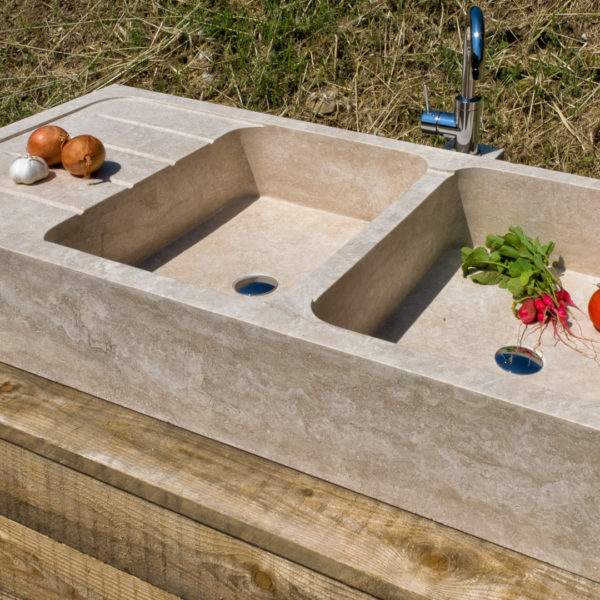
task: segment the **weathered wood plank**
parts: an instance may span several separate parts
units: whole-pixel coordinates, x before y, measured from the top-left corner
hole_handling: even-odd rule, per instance
[[[13,598],[17,597],[50,600],[64,600],[68,598],[87,600],[174,600],[177,598],[134,577],[12,521],[0,516],[0,591],[0,598]]]
[[[0,439],[0,508],[6,516],[48,536],[184,599],[221,600],[261,599],[312,600],[323,598],[335,598],[341,600],[368,600],[372,597],[319,574],[173,512]]]
[[[313,600],[319,598],[338,598],[342,600],[367,600],[371,597],[305,568],[128,493],[115,488],[8,442],[0,441],[0,506],[6,516],[167,591],[186,599],[221,600],[276,598],[291,600]]]
[[[467,600],[551,600],[600,599],[600,585],[590,581],[322,481],[42,379],[7,366],[0,366],[0,436],[6,439],[178,513],[381,598]]]

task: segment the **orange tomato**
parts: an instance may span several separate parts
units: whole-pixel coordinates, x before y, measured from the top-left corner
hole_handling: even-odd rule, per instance
[[[595,327],[600,331],[600,284],[599,289],[594,292],[591,297],[588,306],[588,312],[591,320]]]

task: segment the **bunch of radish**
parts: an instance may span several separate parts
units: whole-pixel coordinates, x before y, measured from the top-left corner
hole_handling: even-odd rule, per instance
[[[555,300],[547,292],[536,298],[528,298],[522,301],[521,305],[517,312],[518,316],[524,324],[530,324],[536,321],[540,323],[545,323],[549,320],[559,321],[563,326],[568,327],[567,321],[569,316],[568,307],[578,308],[572,301],[570,294],[563,287],[555,292]]]
[[[587,338],[574,332],[571,322],[575,320],[572,314],[572,309],[580,310],[575,304],[553,268],[549,266],[549,258],[555,246],[554,241],[542,246],[538,238],[532,239],[525,235],[520,227],[509,227],[508,233],[503,236],[489,235],[486,239],[486,247],[471,248],[467,247],[461,249],[463,275],[470,278],[477,283],[487,285],[497,285],[510,291],[513,296],[513,312],[524,325],[539,324],[540,329],[538,342],[547,326],[551,326],[557,339],[567,346],[584,354],[597,358],[600,341]]]
[[[528,298],[522,301],[517,312],[519,319],[526,325],[538,322],[542,327],[551,323],[555,335],[560,341],[571,348],[576,349],[572,343],[573,339],[594,344],[594,340],[589,340],[575,333],[569,321],[571,307],[580,310],[573,302],[570,295],[564,288],[560,288],[554,293],[554,298],[547,293],[535,298]],[[543,332],[543,327],[540,331],[540,337]]]

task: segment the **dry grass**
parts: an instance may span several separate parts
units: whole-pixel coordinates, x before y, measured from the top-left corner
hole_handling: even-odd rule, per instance
[[[0,34],[4,43],[0,61],[0,126],[114,82],[263,111],[426,144],[441,143],[420,133],[418,124],[423,105],[422,84],[428,82],[433,106],[450,112],[460,84],[464,12],[470,6],[462,0],[356,0],[220,1],[64,0],[60,1],[0,0]],[[505,147],[510,160],[600,178],[600,7],[597,0],[515,0],[511,2],[480,1],[486,21],[487,62],[479,92],[485,96],[482,141]]]

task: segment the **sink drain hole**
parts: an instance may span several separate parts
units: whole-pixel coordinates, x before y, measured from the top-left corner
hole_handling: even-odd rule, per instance
[[[543,366],[543,357],[533,350],[522,346],[506,346],[497,350],[495,356],[496,363],[503,369],[511,373],[521,375],[527,375],[539,372]]]
[[[235,291],[241,294],[252,296],[263,295],[267,294],[273,291],[277,288],[278,284],[277,280],[271,276],[263,275],[250,275],[239,278],[233,282],[233,287]]]

